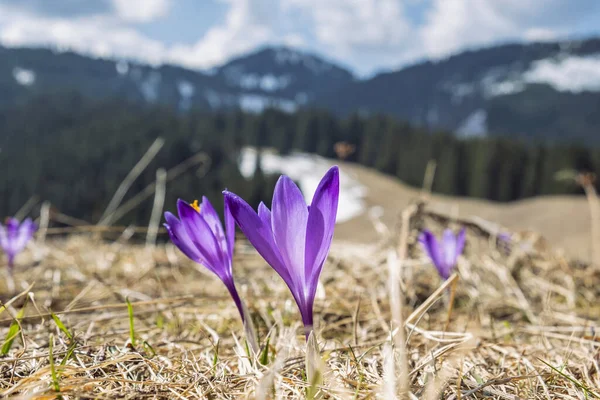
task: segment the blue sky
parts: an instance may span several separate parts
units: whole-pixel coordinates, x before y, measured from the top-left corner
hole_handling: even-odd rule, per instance
[[[600,33],[600,1],[596,0],[0,0],[0,43],[9,46],[50,46],[62,49],[71,49],[99,56],[124,57],[154,63],[171,63],[199,69],[206,69],[262,46],[272,44],[283,44],[317,53],[351,68],[359,75],[368,75],[380,70],[398,68],[408,63],[427,58],[436,59],[469,48],[509,41],[547,40],[595,35]]]

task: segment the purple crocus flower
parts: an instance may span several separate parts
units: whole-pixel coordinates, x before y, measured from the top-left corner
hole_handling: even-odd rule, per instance
[[[250,242],[273,269],[278,273],[288,286],[299,308],[307,337],[313,328],[313,306],[318,282],[323,265],[328,255],[333,236],[339,199],[339,170],[336,165],[327,172],[318,185],[310,206],[306,204],[301,191],[288,176],[281,176],[275,187],[271,211],[261,202],[256,213],[241,197],[227,191],[223,193],[235,220]]]
[[[228,289],[238,309],[243,322],[245,322],[244,308],[235,286],[232,271],[232,261],[234,244],[235,224],[228,207],[225,202],[225,230],[217,213],[207,198],[203,197],[202,202],[199,206],[197,201],[191,204],[179,199],[177,203],[179,219],[169,212],[165,212],[166,223],[164,224],[173,243],[190,259],[202,265],[218,276]]]
[[[511,233],[503,232],[497,235],[497,245],[499,249],[503,251],[506,255],[510,254],[512,247],[512,237]]]
[[[449,229],[445,230],[440,244],[432,232],[425,230],[421,235],[419,239],[429,257],[438,271],[441,277],[445,280],[449,278],[453,269],[456,265],[458,256],[462,253],[465,242],[465,236],[466,232],[464,228],[456,235]]]
[[[6,254],[8,259],[8,265],[9,273],[12,273],[14,266],[14,262],[16,255],[22,251],[37,229],[36,224],[32,222],[32,220],[28,218],[21,223],[15,218],[8,218],[5,225],[0,223],[0,246]]]

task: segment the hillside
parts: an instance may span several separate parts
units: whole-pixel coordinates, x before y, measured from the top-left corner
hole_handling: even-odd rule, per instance
[[[598,132],[600,117],[596,111],[600,105],[600,38],[587,40],[503,45],[464,52],[442,60],[422,62],[396,71],[382,73],[365,80],[357,79],[351,71],[319,56],[284,47],[266,47],[207,71],[189,70],[174,66],[150,66],[124,60],[106,60],[43,49],[11,48],[0,47],[0,105],[10,105],[44,93],[74,90],[93,98],[117,97],[145,104],[163,104],[184,112],[194,107],[204,110],[240,109],[256,113],[271,107],[291,112],[301,108],[320,107],[342,116],[358,112],[365,114],[387,114],[428,129],[455,131],[460,137],[500,134],[545,141],[572,141],[599,142]]]
[[[585,261],[590,261],[591,253],[591,222],[589,208],[584,196],[542,196],[520,201],[505,203],[433,194],[430,198],[428,207],[441,214],[464,219],[480,218],[491,223],[501,232],[505,230],[516,232],[531,240],[533,245],[536,234],[541,235],[554,250],[564,251],[567,256]],[[400,181],[367,168],[352,164],[344,164],[343,169],[364,187],[366,195],[364,201],[367,210],[373,207],[382,207],[375,214],[383,213],[381,219],[390,230],[396,229],[400,212],[410,204],[421,198],[421,191],[405,185]],[[364,213],[357,218],[341,224],[336,234],[343,240],[362,242],[371,242],[377,239],[378,235],[368,213]]]
[[[336,238],[344,242],[351,242],[364,245],[379,243],[383,238],[376,225],[383,223],[391,233],[397,231],[401,211],[423,198],[422,190],[406,185],[399,180],[366,167],[351,163],[345,163],[316,156],[296,153],[284,156],[264,152],[261,159],[262,170],[271,174],[284,173],[297,181],[309,202],[316,187],[317,180],[331,165],[340,164],[340,205]],[[431,211],[452,219],[479,223],[495,234],[514,232],[519,239],[530,246],[548,246],[555,251],[562,252],[571,258],[589,262],[591,258],[591,221],[589,208],[586,198],[582,196],[540,196],[525,200],[503,203],[483,200],[434,194],[427,197],[427,208]],[[246,150],[241,157],[241,173],[251,178],[256,159],[255,150]]]

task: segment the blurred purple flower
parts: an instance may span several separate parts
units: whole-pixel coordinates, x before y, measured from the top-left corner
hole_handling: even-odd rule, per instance
[[[250,242],[267,262],[282,278],[289,288],[299,308],[307,337],[313,327],[313,306],[318,282],[323,265],[328,255],[333,236],[339,199],[339,169],[335,165],[325,175],[319,183],[310,206],[307,206],[300,190],[288,176],[281,176],[275,187],[272,203],[272,212],[262,203],[258,206],[258,214],[241,197],[224,190],[225,199],[235,220]]]
[[[499,233],[497,237],[498,239],[504,242],[510,243],[512,239],[512,238],[511,234],[504,232],[500,233]]]
[[[422,244],[426,252],[443,279],[448,279],[453,269],[456,265],[458,256],[462,253],[465,242],[465,236],[466,232],[464,228],[456,235],[449,229],[445,230],[440,244],[432,232],[426,230],[420,235],[419,240]]]
[[[8,265],[9,273],[12,273],[14,266],[14,262],[16,255],[22,251],[26,246],[27,242],[32,238],[37,228],[36,224],[32,222],[29,218],[20,223],[16,218],[8,218],[5,225],[0,223],[0,246],[6,254],[8,259]]]
[[[510,254],[510,253],[512,249],[512,235],[508,233],[504,232],[497,234],[497,244],[498,248],[506,254]]]
[[[227,204],[225,204],[225,231],[217,213],[207,198],[203,197],[201,205],[196,200],[192,205],[182,200],[178,200],[177,205],[179,219],[169,212],[165,212],[166,223],[164,224],[173,243],[190,259],[204,266],[218,276],[228,289],[238,309],[243,322],[245,322],[245,314],[243,305],[235,286],[232,271],[232,262],[235,232],[235,222],[232,217]]]

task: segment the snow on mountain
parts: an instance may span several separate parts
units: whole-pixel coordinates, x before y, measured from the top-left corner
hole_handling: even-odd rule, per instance
[[[267,92],[274,92],[286,88],[292,80],[292,76],[286,75],[276,76],[272,74],[261,75],[255,74],[248,74],[240,76],[238,84],[241,88],[250,90],[255,89],[260,89]]]
[[[239,106],[242,110],[253,113],[259,113],[268,108],[276,108],[286,112],[292,113],[296,110],[297,104],[290,100],[255,94],[243,94],[238,97]]]
[[[162,77],[160,72],[156,71],[151,71],[146,78],[140,84],[140,90],[146,101],[152,103],[157,101],[159,96],[159,88],[161,81]]]
[[[309,205],[321,178],[331,166],[331,161],[319,156],[298,152],[283,156],[271,151],[262,150],[261,159],[261,168],[265,173],[274,174],[285,174],[298,183],[307,203]],[[365,198],[367,193],[367,189],[341,168],[340,173],[340,193],[339,204],[336,222],[341,223],[352,219],[363,214],[366,210]],[[241,153],[239,165],[240,171],[244,177],[251,178],[254,174],[257,156],[257,151],[253,148],[244,148]]]
[[[129,71],[129,64],[127,61],[123,60],[120,60],[115,63],[115,68],[118,74],[121,75],[127,75],[127,74]]]
[[[528,84],[546,84],[558,91],[577,93],[588,91],[600,92],[600,54],[594,54],[583,56],[572,55],[563,53],[557,57],[545,58],[532,62],[528,69],[508,76],[503,79],[488,76],[481,81],[483,86],[486,97],[500,96],[520,92],[526,89]]]
[[[302,63],[305,67],[311,70],[314,74],[318,75],[329,71],[333,68],[333,64],[324,61],[314,56],[295,50],[288,48],[280,47],[275,49],[275,59],[277,63],[281,65],[290,64],[298,64]]]
[[[190,81],[182,80],[177,83],[177,87],[180,98],[179,105],[179,109],[183,111],[188,110],[191,106],[191,99],[194,95],[195,91],[195,87]]]
[[[523,76],[525,82],[538,83],[546,83],[560,91],[579,93],[585,91],[600,91],[600,54],[596,54],[585,56],[577,56],[571,55],[556,59],[545,59],[536,61],[528,71]]]
[[[36,75],[34,71],[32,70],[19,67],[15,67],[12,72],[15,80],[18,84],[25,86],[29,86],[35,83]]]
[[[9,81],[17,88],[10,93],[19,94],[58,89],[66,82],[87,96],[98,97],[122,96],[138,101],[168,105],[181,110],[194,108],[217,109],[238,109],[258,113],[267,108],[277,108],[290,113],[303,106],[325,109],[339,116],[358,115],[386,114],[417,125],[425,124],[430,128],[455,131],[461,136],[531,131],[526,121],[534,115],[531,108],[524,109],[523,104],[536,104],[535,115],[549,114],[556,105],[591,104],[588,100],[573,95],[600,96],[600,38],[577,41],[511,44],[463,52],[435,62],[424,61],[395,71],[383,72],[367,79],[358,79],[348,70],[313,54],[280,46],[263,48],[239,57],[209,71],[198,71],[167,65],[157,67],[124,60],[91,59],[77,54],[38,49],[0,48],[6,55],[0,59],[0,69],[9,71]],[[558,137],[564,125],[550,121],[544,129]],[[582,120],[583,107],[573,106],[565,113],[578,115],[572,120]],[[8,105],[16,99],[12,95],[0,100]]]
[[[460,125],[456,131],[456,135],[463,138],[474,137],[481,137],[487,135],[487,112],[482,109],[478,109],[469,115],[464,122]]]

